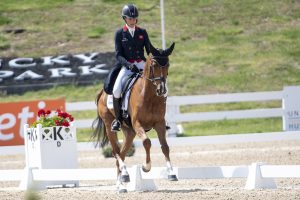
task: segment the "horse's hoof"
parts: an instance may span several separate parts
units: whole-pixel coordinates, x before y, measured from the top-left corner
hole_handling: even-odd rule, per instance
[[[152,169],[150,168],[151,169],[146,169],[143,165],[142,168],[143,172],[147,173],[148,172]]]
[[[130,178],[129,175],[122,175],[121,178],[121,182],[124,183],[130,182]]]
[[[168,175],[168,180],[171,181],[178,181],[178,179],[176,175]]]
[[[119,191],[118,189],[118,194],[127,193],[127,189],[120,189]]]

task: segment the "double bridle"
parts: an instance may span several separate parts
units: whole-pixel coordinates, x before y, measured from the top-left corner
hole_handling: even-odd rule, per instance
[[[163,71],[161,70],[165,67],[168,67],[169,65],[169,61],[163,66],[158,63],[156,59],[163,58],[168,58],[165,56],[151,56],[150,73],[150,74],[149,78],[141,75],[141,77],[143,77],[148,80],[152,82],[156,87],[157,85],[156,81],[162,81],[164,83],[166,82],[166,78],[163,75]],[[155,77],[154,73],[155,67],[153,66],[157,65],[158,65],[158,66],[160,70],[160,76],[156,77]]]

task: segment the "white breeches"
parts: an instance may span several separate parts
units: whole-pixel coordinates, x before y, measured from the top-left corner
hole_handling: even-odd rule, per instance
[[[120,71],[115,82],[113,89],[113,96],[116,98],[121,98],[122,86],[122,81],[125,76],[130,76],[134,73],[127,69],[125,69],[127,68],[123,66]],[[135,64],[138,68],[143,70],[144,68],[145,62],[143,61],[139,62],[140,63],[136,62],[132,63]]]

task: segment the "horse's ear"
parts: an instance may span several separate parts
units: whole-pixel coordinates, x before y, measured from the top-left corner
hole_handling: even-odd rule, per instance
[[[174,50],[175,45],[174,41],[171,46],[167,49],[165,50],[166,56],[167,56],[171,55],[173,50]]]
[[[159,55],[159,51],[150,43],[152,42],[149,43],[150,51],[152,54],[153,55]]]

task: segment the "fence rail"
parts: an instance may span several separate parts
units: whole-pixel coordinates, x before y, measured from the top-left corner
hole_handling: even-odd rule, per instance
[[[176,96],[168,97],[167,102],[167,110],[166,119],[171,127],[171,129],[176,129],[176,123],[186,122],[215,120],[232,119],[260,118],[278,117],[282,116],[284,112],[282,108],[272,108],[258,109],[238,110],[226,111],[208,112],[186,113],[180,113],[180,106],[190,105],[207,104],[227,103],[242,102],[250,102],[282,100],[283,96],[283,91],[271,91],[269,92],[254,92],[242,93],[220,94],[207,95],[189,96]],[[66,103],[66,111],[75,111],[96,110],[97,108],[95,102],[91,101],[87,101],[83,102]],[[92,125],[94,119],[82,119],[76,121],[77,128],[90,128]],[[174,132],[179,131],[177,130],[173,130]]]
[[[250,190],[254,189],[271,188],[277,188],[276,183],[274,178],[300,178],[300,165],[269,165],[261,163],[253,163],[249,166],[245,165],[231,166],[184,167],[173,167],[176,174],[179,179],[211,179],[234,178],[247,178],[245,188]],[[103,168],[69,169],[42,169],[26,168],[23,170],[0,170],[0,181],[21,181],[19,188],[22,190],[26,190],[39,183],[38,181],[67,181],[90,180],[116,180],[115,168]],[[143,180],[166,179],[167,177],[167,169],[164,167],[153,167],[149,173],[144,173],[137,165],[127,169],[128,171],[134,184],[133,190],[137,190],[142,187],[142,184],[147,187]],[[46,189],[41,186],[40,189]],[[26,174],[31,176],[23,176]],[[136,175],[140,173],[140,177]]]
[[[170,105],[186,105],[205,104],[226,103],[238,102],[257,101],[266,101],[277,100],[281,100],[283,96],[283,92],[281,91],[271,91],[269,92],[256,92],[240,93],[218,94],[207,95],[187,96],[173,96],[168,98],[167,104]]]

